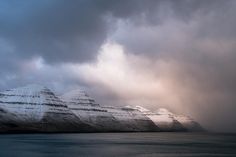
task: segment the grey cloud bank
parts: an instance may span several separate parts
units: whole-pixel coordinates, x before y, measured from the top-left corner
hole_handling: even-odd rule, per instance
[[[111,0],[85,1],[64,1],[60,0],[44,1],[16,1],[1,1],[0,14],[0,89],[2,90],[31,83],[42,83],[62,93],[66,90],[81,87],[86,89],[100,102],[112,105],[141,103],[145,106],[153,109],[163,106],[180,113],[189,114],[208,128],[213,130],[235,132],[236,128],[235,106],[236,83],[236,73],[234,72],[236,55],[236,36],[235,32],[236,24],[236,5],[235,1],[214,0],[200,0],[160,1],[145,0],[115,1]]]

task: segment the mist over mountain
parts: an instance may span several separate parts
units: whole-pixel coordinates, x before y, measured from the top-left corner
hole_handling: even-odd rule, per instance
[[[146,109],[141,107],[135,107],[127,106],[119,107],[99,105],[82,90],[78,90],[67,93],[60,97],[57,97],[51,90],[46,87],[34,84],[26,86],[12,89],[0,93],[0,133],[44,132],[49,133],[72,132],[152,132],[169,131],[173,132],[177,131],[186,132],[195,132],[204,130],[198,123],[186,116],[181,116],[181,118],[177,118],[178,116],[164,109],[160,112],[154,114]]]
[[[61,95],[72,90],[79,88],[89,92],[91,96],[95,98],[99,104],[115,107],[120,106],[141,106],[154,111],[164,107],[175,113],[189,115],[205,127],[211,130],[223,132],[236,132],[236,119],[235,115],[236,107],[236,74],[233,70],[236,66],[236,31],[236,1],[232,0],[137,0],[122,1],[112,0],[80,0],[76,1],[56,0],[42,0],[38,1],[26,0],[22,1],[14,0],[1,0],[0,6],[0,91],[11,89],[33,83],[42,84]]]

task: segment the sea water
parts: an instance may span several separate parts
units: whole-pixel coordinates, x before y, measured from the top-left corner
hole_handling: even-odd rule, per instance
[[[92,156],[97,157],[157,157],[236,157],[236,134],[222,134],[200,133],[162,133],[91,133],[69,134],[6,134],[0,135],[0,157],[88,157]]]

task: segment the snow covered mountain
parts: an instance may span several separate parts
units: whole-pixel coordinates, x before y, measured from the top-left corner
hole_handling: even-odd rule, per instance
[[[164,108],[159,108],[157,111],[153,112],[152,112],[149,110],[140,106],[130,107],[129,105],[128,107],[139,110],[141,112],[153,121],[161,130],[162,131],[203,131],[203,128],[195,121],[189,117],[182,115],[176,115]]]
[[[0,119],[1,126],[5,126],[5,130],[9,131],[33,131],[54,132],[54,131],[61,132],[59,131],[66,132],[80,131],[87,130],[85,131],[93,130],[93,128],[86,124],[81,122],[79,118],[74,115],[62,101],[51,92],[48,88],[38,85],[28,85],[28,86],[17,88],[0,93],[0,111],[1,121]],[[4,131],[4,130],[0,130],[0,131]]]
[[[102,131],[156,131],[159,129],[158,128],[150,119],[145,116],[140,112],[136,110],[126,108],[116,107],[107,107],[101,106],[98,104],[83,91],[79,90],[75,90],[68,93],[67,93],[61,97],[67,104],[70,110],[84,122],[89,124],[95,127],[99,130]]]
[[[189,117],[174,114],[165,109],[160,109],[155,112],[152,112],[140,106],[130,107],[132,106],[120,107],[102,106],[97,103],[83,91],[77,90],[69,92],[60,97],[55,96],[53,92],[44,86],[36,85],[29,85],[27,86],[13,89],[2,92],[0,92],[0,132],[99,132],[140,131],[201,131],[202,129],[200,125]]]
[[[101,108],[99,104],[96,104],[94,100],[87,95],[84,91],[79,90],[75,90],[61,96],[61,98],[67,105],[70,110],[85,123],[89,124],[96,128],[99,131],[114,131],[118,129],[117,126],[119,123],[111,114],[107,112],[107,110]]]

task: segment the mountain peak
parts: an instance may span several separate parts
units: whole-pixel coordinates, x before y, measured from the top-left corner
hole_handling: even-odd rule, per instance
[[[61,98],[67,102],[69,102],[73,104],[85,105],[86,106],[90,105],[95,106],[93,105],[97,106],[98,105],[95,101],[95,100],[90,97],[86,92],[80,89],[75,89],[77,90],[73,90],[61,96]]]

